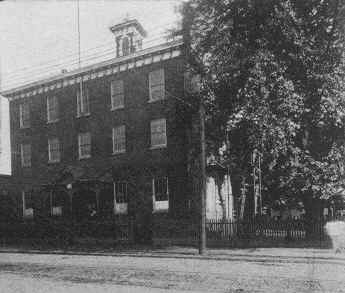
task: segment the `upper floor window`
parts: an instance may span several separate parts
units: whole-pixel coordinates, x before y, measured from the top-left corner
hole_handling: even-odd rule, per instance
[[[121,80],[113,80],[111,83],[111,108],[112,110],[119,109],[124,107],[124,88],[123,81]]]
[[[47,96],[47,121],[50,122],[54,122],[58,120],[58,114],[59,116],[58,109],[58,101],[56,96]]]
[[[165,84],[164,69],[159,69],[149,73],[149,95],[150,93],[149,101],[152,102],[159,100],[161,100],[165,98]]]
[[[50,138],[52,139],[48,139],[48,156],[49,162],[53,163],[56,162],[60,162],[60,143],[58,138]]]
[[[20,128],[26,128],[30,127],[30,107],[28,103],[27,102],[19,105],[20,123]]]
[[[22,167],[31,167],[31,145],[29,144],[21,144],[21,163]]]
[[[166,119],[162,118],[164,119],[159,119],[151,121],[151,148],[162,147],[166,147],[167,143],[166,130]]]
[[[113,134],[112,132],[113,142],[113,152],[114,154],[118,153],[122,153],[126,151],[126,140],[125,125],[124,125],[113,128]]]
[[[86,86],[81,86],[78,88],[77,95],[77,117],[88,115],[90,114],[89,96],[89,92]]]
[[[91,136],[90,132],[85,132],[87,133],[80,133],[78,136],[78,147],[79,159],[87,158],[91,157]]]
[[[153,201],[153,207],[155,211],[163,210],[164,211],[168,210],[169,206],[169,198],[168,181],[168,177],[157,177],[159,178],[154,178],[152,183]]]

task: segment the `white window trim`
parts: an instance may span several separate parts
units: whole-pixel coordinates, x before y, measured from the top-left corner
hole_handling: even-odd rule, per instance
[[[120,109],[124,109],[125,107],[125,97],[124,88],[124,84],[123,80],[112,80],[110,85],[111,103],[111,111],[119,110]],[[120,82],[122,83],[123,91],[123,104],[118,106],[114,106],[113,100],[112,83],[115,82]]]
[[[150,149],[152,150],[166,148],[167,146],[167,122],[165,118],[158,118],[160,119],[155,119],[150,121]],[[152,145],[152,122],[154,122],[155,121],[164,121],[165,127],[165,143],[163,144]]]
[[[170,200],[169,195],[169,185],[168,176],[165,176],[167,183],[167,200],[163,201],[156,201],[155,194],[155,179],[159,179],[157,178],[152,178],[152,191],[153,209],[153,213],[165,213],[169,211],[169,204]],[[162,204],[157,204],[158,202]]]
[[[60,140],[57,138],[50,138],[52,139],[48,139],[48,163],[59,163],[61,159],[61,153],[60,144]],[[52,140],[57,140],[57,142],[59,145],[59,158],[54,160],[51,159],[51,144],[50,142],[54,141]]]
[[[79,160],[91,158],[92,146],[92,140],[91,133],[89,132],[85,132],[83,133],[79,133],[78,136],[78,156]],[[87,134],[89,134],[90,138],[90,154],[85,155],[81,155],[81,136]]]
[[[165,73],[164,68],[162,68],[154,70],[149,73],[149,101],[147,102],[152,103],[164,100],[166,99],[165,86]],[[151,81],[151,73],[156,71],[160,71],[161,69],[163,73],[163,98],[154,100],[155,99],[152,99]]]
[[[126,153],[126,127],[125,125],[122,125],[112,128],[112,154],[114,155]],[[115,147],[114,141],[115,135],[115,129],[120,127],[124,127],[124,131],[125,137],[124,136],[125,144],[125,148],[120,150],[115,151],[114,147]]]
[[[53,120],[52,120],[50,116],[49,105],[49,99],[52,98],[56,99],[56,103],[58,104],[57,97],[55,96],[48,96],[46,97],[47,113],[47,121],[48,125],[50,123],[55,123],[59,121],[59,118],[57,118]],[[58,109],[57,111],[57,117],[59,114]]]

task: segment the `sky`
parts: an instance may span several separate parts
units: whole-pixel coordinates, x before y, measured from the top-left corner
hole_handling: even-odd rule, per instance
[[[0,1],[0,64],[3,89],[11,88],[26,80],[37,80],[44,75],[54,75],[69,66],[77,66],[78,40],[78,4],[77,0],[64,1],[60,0],[52,1],[25,0],[20,1]],[[137,18],[148,32],[148,44],[152,44],[159,34],[163,33],[177,23],[179,16],[176,9],[181,0],[121,1],[111,0],[103,1],[79,0],[80,28],[80,41],[82,59],[88,57],[90,62],[95,61],[94,56],[109,54],[102,59],[110,59],[111,50],[114,45],[114,39],[109,29],[110,26],[119,22],[125,17]]]
[[[13,1],[0,1],[0,84],[2,90],[10,89],[25,83],[38,80],[48,76],[59,74],[62,69],[72,69],[78,67],[78,0],[48,0],[44,1],[30,0]],[[143,0],[139,1],[101,0],[79,0],[80,43],[82,60],[86,60],[82,65],[93,63],[112,58],[115,41],[108,27],[122,21],[125,17],[136,18],[148,33],[146,47],[153,45],[163,37],[162,33],[176,26],[180,18],[177,8],[183,0]],[[10,172],[9,120],[8,105],[3,101],[0,119],[2,119],[0,133],[3,149],[2,156],[0,153],[0,174]],[[94,58],[101,55],[98,59]]]

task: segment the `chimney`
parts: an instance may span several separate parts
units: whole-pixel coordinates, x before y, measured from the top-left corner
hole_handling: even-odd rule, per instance
[[[115,40],[116,57],[124,56],[135,52],[142,49],[142,43],[147,34],[141,24],[135,19],[130,19],[126,18],[120,23],[110,27],[111,32],[114,34]]]

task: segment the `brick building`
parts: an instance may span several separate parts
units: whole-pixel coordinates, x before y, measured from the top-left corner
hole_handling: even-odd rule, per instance
[[[190,206],[190,191],[187,168],[188,130],[183,112],[184,82],[184,63],[182,53],[182,41],[172,41],[146,49],[141,49],[146,33],[140,24],[135,20],[128,20],[111,28],[115,38],[114,59],[69,72],[64,72],[57,76],[25,85],[2,93],[10,102],[11,151],[12,155],[12,179],[17,188],[16,195],[20,198],[22,213],[25,219],[44,215],[81,218],[96,215],[104,217],[112,217],[116,215],[136,215],[140,213],[162,213],[174,216],[185,214]]]

